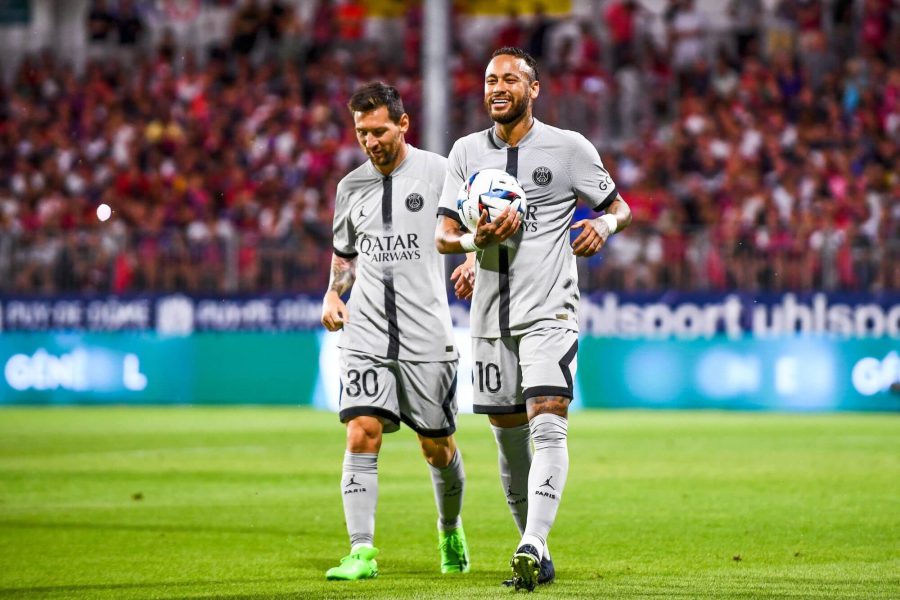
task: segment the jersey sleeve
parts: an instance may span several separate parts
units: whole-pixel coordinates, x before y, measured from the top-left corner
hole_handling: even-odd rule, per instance
[[[428,181],[429,189],[432,193],[432,206],[438,206],[441,198],[443,184],[447,173],[447,159],[441,155],[435,154],[430,154],[428,165]]]
[[[346,187],[342,181],[337,187],[335,203],[335,208],[333,224],[333,248],[334,254],[340,257],[350,259],[355,258],[358,254],[355,247],[356,239],[356,231],[351,221],[350,208],[350,201],[346,191]]]
[[[437,212],[438,216],[446,216],[461,224],[461,220],[457,211],[457,200],[466,176],[465,169],[465,153],[462,140],[458,140],[452,148],[447,160],[447,168]]]
[[[577,134],[573,142],[573,154],[569,163],[570,175],[575,193],[596,211],[605,210],[617,196],[616,186],[610,175],[604,166],[597,150],[584,136]]]

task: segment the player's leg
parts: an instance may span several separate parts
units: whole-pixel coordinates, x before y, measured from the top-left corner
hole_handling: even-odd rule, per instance
[[[535,397],[528,400],[531,433],[534,446],[534,454],[528,481],[529,504],[526,528],[511,563],[514,573],[514,585],[532,590],[535,584],[549,583],[555,579],[555,569],[549,553],[547,538],[555,520],[568,473],[567,424],[566,412],[570,399],[563,397]]]
[[[341,405],[340,418],[346,425],[347,438],[341,478],[341,490],[345,519],[351,547],[350,553],[342,559],[340,565],[328,570],[325,577],[336,580],[368,579],[378,575],[376,559],[378,551],[374,546],[374,532],[378,490],[377,458],[381,446],[383,433],[397,430],[399,426],[399,412],[397,404],[393,376],[378,358],[349,351],[341,351]]]
[[[528,509],[528,481],[532,458],[531,434],[526,414],[511,414],[509,415],[489,415],[498,448],[498,460],[501,483],[520,536],[524,534],[526,526]],[[545,545],[544,553],[541,558],[537,584],[551,583],[555,578],[555,568],[550,555],[549,547]],[[512,577],[501,582],[506,586],[515,586],[515,581]]]
[[[474,392],[474,409],[476,413],[488,415],[498,448],[498,463],[501,487],[520,536],[525,532],[528,509],[528,480],[532,457],[531,434],[527,419],[525,401],[522,395],[521,372],[518,366],[519,339],[510,337],[497,339],[473,338]],[[549,583],[555,578],[555,571],[547,546],[541,561],[538,583]],[[510,578],[501,583],[508,586],[514,585],[514,579]]]
[[[500,482],[508,505],[520,536],[525,532],[528,506],[527,485],[532,458],[532,448],[529,426],[525,412],[512,414],[488,415],[497,446]]]
[[[520,342],[520,364],[523,375],[523,387],[534,451],[528,482],[529,503],[526,529],[511,562],[519,586],[532,589],[537,582],[548,536],[556,517],[568,474],[567,426],[568,406],[572,398],[574,377],[577,366],[577,332],[563,329],[538,330],[523,336]]]
[[[462,455],[457,447],[453,436],[430,438],[419,434],[418,438],[424,457],[429,465],[432,479],[439,519],[439,527],[446,530],[455,528],[460,526],[461,522],[460,518],[465,479]]]
[[[422,451],[430,470],[438,514],[438,537],[442,573],[468,572],[470,568],[469,555],[461,517],[461,512],[465,489],[465,476],[462,455],[456,444],[453,435],[457,410],[456,395],[456,361],[440,362],[420,362],[398,361],[399,378],[398,395],[400,405],[401,419],[417,433]]]
[[[347,421],[347,444],[342,468],[341,489],[345,519],[351,546],[350,553],[342,559],[340,565],[329,569],[325,576],[329,579],[342,580],[366,579],[377,576],[377,563],[374,559],[378,552],[374,545],[374,531],[378,489],[377,459],[382,437],[382,425],[379,418],[368,416],[357,416]]]
[[[441,557],[441,573],[464,573],[470,571],[470,562],[466,538],[462,523],[461,512],[465,489],[465,476],[462,455],[458,448],[452,435],[438,438],[428,438],[420,434],[419,438],[423,453],[429,465],[438,515],[438,544]]]
[[[527,515],[527,482],[531,461],[531,449],[530,432],[527,422],[525,402],[521,394],[521,374],[517,364],[518,341],[514,338],[473,338],[473,361],[474,413],[488,415],[497,445],[500,483],[508,506],[520,535],[524,532]]]

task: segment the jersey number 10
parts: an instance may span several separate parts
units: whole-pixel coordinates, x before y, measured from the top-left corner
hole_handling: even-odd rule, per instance
[[[494,363],[484,363],[481,361],[476,361],[478,373],[478,386],[480,392],[484,392],[497,393],[501,388],[500,370],[498,365]]]

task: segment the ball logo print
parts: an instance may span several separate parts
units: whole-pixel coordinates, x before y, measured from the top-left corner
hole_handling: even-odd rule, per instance
[[[544,187],[550,184],[553,176],[551,171],[548,167],[540,166],[535,169],[532,173],[532,179],[535,184],[539,186]]]
[[[484,211],[488,211],[488,222],[494,219],[508,206],[524,215],[526,210],[526,197],[524,191],[516,179],[503,170],[497,169],[485,169],[473,173],[463,185],[460,191],[457,202],[458,213],[463,224],[469,231],[475,232],[480,214]]]
[[[410,193],[406,198],[405,202],[407,209],[413,212],[417,212],[423,208],[424,204],[424,199],[421,194],[415,193]]]

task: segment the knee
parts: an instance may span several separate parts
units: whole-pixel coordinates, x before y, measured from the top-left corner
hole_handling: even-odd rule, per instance
[[[543,413],[534,417],[529,423],[532,438],[535,450],[550,448],[567,448],[567,419],[557,414],[549,413]]]
[[[571,401],[569,398],[558,396],[536,396],[526,400],[527,417],[530,421],[539,415],[546,414],[555,415],[564,419],[567,418],[568,407]]]
[[[528,423],[528,418],[525,412],[520,413],[488,415],[489,420],[492,425],[499,428],[510,428],[519,427]]]
[[[436,468],[445,468],[450,465],[456,450],[455,442],[452,437],[434,438],[426,438],[420,436],[420,443],[423,454],[427,462]]]
[[[382,438],[382,424],[377,418],[369,417],[358,417],[350,420],[347,424],[347,450],[353,453],[379,453]]]

